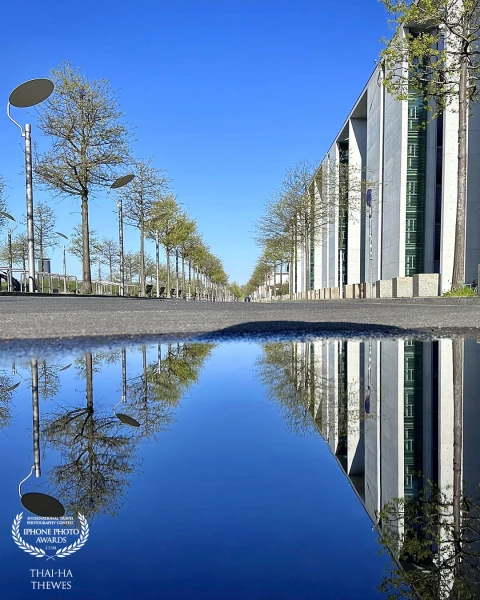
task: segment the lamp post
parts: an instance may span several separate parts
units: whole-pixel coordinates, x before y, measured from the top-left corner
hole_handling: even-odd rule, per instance
[[[64,243],[63,245],[63,264],[64,284],[64,293],[68,292],[67,291],[67,279],[66,258],[66,247]],[[62,233],[58,232],[55,232],[55,234],[65,239],[66,240],[68,240],[68,237]]]
[[[35,289],[34,239],[33,208],[33,191],[32,168],[31,145],[31,124],[25,124],[25,132],[22,128],[10,115],[10,106],[21,108],[31,107],[40,103],[47,99],[53,91],[54,85],[51,80],[42,78],[27,81],[18,86],[11,92],[7,106],[7,115],[10,120],[19,127],[21,134],[25,139],[25,162],[26,184],[27,226],[28,250],[28,270],[29,292],[33,293]]]
[[[158,298],[160,297],[159,282],[159,235],[158,231],[159,230],[155,231],[155,237],[156,259],[156,297]]]
[[[120,195],[118,202],[117,203],[119,223],[119,227],[120,269],[120,296],[124,296],[124,259],[123,236],[123,210],[122,199]],[[109,189],[118,189],[128,184],[134,179],[135,175],[133,174],[129,174],[116,179],[111,185]]]
[[[18,224],[16,220],[13,216],[6,212],[0,211],[0,215],[10,220],[15,221],[15,226],[13,229],[9,228],[8,231],[8,262],[9,260],[8,268],[7,291],[10,292],[12,291],[12,271],[13,265],[12,242],[12,232],[14,231]]]

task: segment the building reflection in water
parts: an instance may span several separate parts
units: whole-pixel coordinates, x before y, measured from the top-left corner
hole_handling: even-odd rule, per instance
[[[474,340],[441,340],[437,341],[385,340],[357,341],[323,340],[309,342],[264,344],[264,356],[257,362],[257,372],[272,399],[281,405],[289,428],[301,433],[311,430],[312,424],[326,441],[378,531],[381,543],[393,557],[392,569],[379,587],[393,598],[415,597],[430,598],[480,598],[480,541],[478,485],[480,481],[480,403],[478,399],[480,385],[480,345]]]

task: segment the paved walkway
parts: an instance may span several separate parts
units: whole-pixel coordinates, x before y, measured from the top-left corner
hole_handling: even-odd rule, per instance
[[[431,336],[460,336],[480,339],[480,298],[451,299],[387,300],[351,300],[262,303],[221,303],[148,299],[99,297],[23,296],[0,296],[0,344],[4,349],[15,342],[64,340],[121,337],[132,339],[140,336],[193,337],[209,335],[219,338],[252,335],[289,334],[303,335],[388,336],[401,337],[413,333]]]

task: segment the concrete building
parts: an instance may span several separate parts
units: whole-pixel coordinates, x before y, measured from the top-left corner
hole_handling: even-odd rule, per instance
[[[289,283],[289,264],[284,264],[281,272],[278,265],[276,271],[271,273],[266,276],[265,281],[262,285],[258,286],[252,295],[254,300],[272,299],[276,296],[280,296],[285,285]]]
[[[310,194],[318,211],[327,204],[337,205],[333,217],[320,226],[309,241],[297,244],[296,260],[292,266],[293,292],[297,293],[338,287],[340,297],[352,297],[346,286],[367,282],[380,294],[392,295],[388,285],[374,287],[374,283],[423,274],[438,274],[438,294],[451,289],[457,196],[457,151],[458,115],[454,105],[432,121],[420,100],[412,95],[408,100],[398,101],[388,93],[382,83],[384,72],[381,64],[374,71],[325,155],[311,183]],[[480,150],[480,112],[474,107],[468,125],[468,180],[465,281],[469,283],[477,278],[477,269],[480,262],[480,172],[478,165]],[[348,211],[343,209],[342,194],[348,195]],[[413,285],[408,281],[398,280],[399,285]]]

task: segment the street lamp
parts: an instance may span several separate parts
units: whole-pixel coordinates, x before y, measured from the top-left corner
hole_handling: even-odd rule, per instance
[[[15,221],[15,226],[13,229],[9,228],[8,231],[8,257],[9,264],[7,284],[7,291],[10,292],[12,291],[12,271],[13,265],[12,242],[12,233],[16,228],[18,224],[16,220],[13,216],[6,212],[0,211],[0,215],[10,220]]]
[[[33,211],[33,191],[32,168],[31,145],[31,125],[26,123],[24,132],[22,128],[10,115],[10,106],[21,108],[31,107],[40,103],[47,99],[53,91],[54,85],[52,81],[43,78],[30,80],[19,85],[11,92],[7,106],[7,115],[10,120],[19,127],[21,134],[25,139],[25,162],[26,184],[27,226],[28,250],[28,266],[29,292],[33,293],[35,291],[34,236]]]
[[[123,216],[122,197],[120,196],[117,202],[119,225],[119,236],[120,258],[120,296],[124,296],[124,259],[123,236]],[[116,179],[111,185],[109,189],[118,189],[128,184],[134,179],[135,175],[133,174],[129,174]]]
[[[67,291],[67,280],[66,259],[66,247],[64,243],[63,245],[63,263],[64,283],[64,293],[68,292]],[[65,239],[66,240],[68,240],[68,237],[62,233],[58,232],[55,232],[55,234]]]
[[[158,298],[160,297],[159,282],[160,260],[159,259],[159,233],[157,229],[155,232],[155,237],[156,259],[156,297]]]

